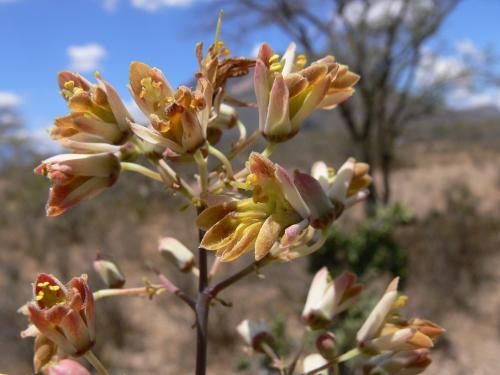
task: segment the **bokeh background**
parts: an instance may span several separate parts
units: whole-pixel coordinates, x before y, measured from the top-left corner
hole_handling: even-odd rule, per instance
[[[46,134],[53,118],[67,113],[66,105],[57,91],[56,72],[69,68],[91,77],[96,69],[119,90],[132,113],[141,117],[126,91],[129,61],[139,60],[161,68],[173,85],[190,84],[197,68],[193,45],[199,40],[211,43],[218,10],[225,9],[222,37],[234,55],[254,55],[261,42],[268,41],[276,51],[283,51],[292,39],[311,60],[328,53],[362,76],[355,95],[345,106],[311,117],[300,135],[278,149],[273,159],[290,168],[308,168],[312,161],[321,159],[338,166],[349,154],[372,164],[375,181],[369,203],[346,215],[337,224],[324,248],[312,257],[288,264],[274,265],[263,271],[265,279],[252,277],[223,294],[225,300],[235,302],[233,307],[214,306],[210,322],[209,374],[255,374],[259,365],[247,359],[234,328],[244,317],[268,320],[279,337],[297,339],[300,333],[299,317],[313,271],[326,263],[334,273],[349,268],[370,285],[356,309],[332,326],[344,347],[391,276],[401,275],[405,292],[410,296],[409,310],[438,322],[448,330],[444,338],[438,342],[429,374],[456,374],[495,375],[500,373],[500,189],[500,74],[498,54],[500,47],[499,0],[268,0],[222,1],[212,0],[0,0],[0,287],[0,372],[14,375],[31,373],[32,342],[19,336],[27,321],[15,310],[31,298],[31,282],[39,271],[51,272],[63,279],[87,272],[93,287],[103,287],[91,267],[97,251],[112,253],[126,273],[128,286],[140,285],[144,276],[154,279],[147,265],[153,262],[181,286],[192,291],[196,283],[160,260],[156,249],[159,236],[174,235],[195,249],[194,212],[182,211],[183,202],[138,176],[126,175],[109,191],[60,217],[49,219],[43,215],[49,183],[31,171],[42,157],[62,151]],[[98,342],[96,351],[114,374],[191,374],[194,362],[193,318],[189,310],[173,297],[163,295],[153,300],[138,299],[99,302],[98,311]],[[252,77],[232,81],[231,92],[238,97],[253,100]],[[256,129],[256,116],[246,109],[240,115],[250,129]],[[251,260],[247,258],[224,268],[220,274],[232,272]]]

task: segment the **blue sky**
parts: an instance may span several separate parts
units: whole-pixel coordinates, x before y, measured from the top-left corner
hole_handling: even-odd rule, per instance
[[[2,50],[0,61],[0,105],[16,105],[31,129],[49,128],[52,117],[65,114],[66,106],[58,92],[55,79],[57,72],[64,69],[75,68],[90,77],[95,68],[122,93],[125,101],[130,101],[126,88],[129,61],[140,60],[162,69],[172,84],[177,85],[189,80],[196,68],[193,49],[196,42],[204,39],[209,43],[213,36],[204,34],[199,25],[216,18],[218,9],[202,15],[196,8],[196,0],[0,0],[0,43]],[[500,2],[495,0],[465,0],[450,17],[442,29],[441,38],[451,45],[461,45],[464,49],[485,48],[500,51],[500,26],[497,19],[500,14]],[[251,36],[246,41],[230,47],[234,54],[249,54],[257,43],[267,39],[277,49],[283,49],[288,42],[280,33],[263,31]],[[477,102],[492,100],[484,97]]]

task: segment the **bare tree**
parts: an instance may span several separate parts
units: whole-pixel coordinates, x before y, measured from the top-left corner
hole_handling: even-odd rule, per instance
[[[306,54],[313,59],[327,53],[335,55],[339,61],[349,65],[351,70],[359,74],[362,78],[357,87],[358,95],[340,106],[339,112],[352,140],[358,158],[371,164],[382,176],[381,184],[372,184],[371,203],[381,202],[386,203],[390,200],[390,175],[394,160],[394,144],[408,122],[428,113],[440,100],[440,95],[448,82],[464,72],[445,72],[439,77],[434,77],[425,84],[420,84],[426,73],[425,62],[432,66],[431,56],[424,46],[436,35],[444,21],[460,0],[239,0],[220,0],[218,5],[226,11],[226,22],[236,22],[239,35],[245,35],[257,27],[277,27],[299,43]]]

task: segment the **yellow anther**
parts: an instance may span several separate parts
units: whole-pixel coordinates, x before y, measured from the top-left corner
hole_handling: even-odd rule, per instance
[[[43,291],[39,291],[36,296],[35,299],[37,301],[39,301],[43,299],[44,297],[44,293]]]
[[[257,182],[257,176],[254,174],[249,174],[246,179],[246,184],[251,185]]]
[[[140,93],[139,97],[142,99],[147,95],[146,89],[143,87]]]
[[[60,290],[60,287],[57,285],[50,285],[49,288],[50,291],[56,291]]]
[[[231,54],[231,51],[229,49],[225,48],[221,51],[222,56],[223,55],[226,56]]]
[[[277,72],[282,70],[283,66],[284,65],[280,62],[276,62],[276,63],[271,64],[270,69],[273,72]]]
[[[64,84],[64,88],[65,88],[69,90],[73,90],[75,86],[75,85],[74,81],[70,80],[72,81],[66,81]]]
[[[393,305],[393,308],[398,309],[396,308],[401,308],[405,306],[408,299],[409,298],[405,295],[400,295],[396,300]]]
[[[39,287],[43,287],[41,288],[48,286],[49,284],[49,282],[47,281],[43,282],[41,282],[36,285]]]
[[[218,47],[224,47],[225,44],[224,41],[217,41],[216,44]]]
[[[269,60],[269,64],[272,64],[278,61],[280,57],[278,54],[275,54],[271,56]]]

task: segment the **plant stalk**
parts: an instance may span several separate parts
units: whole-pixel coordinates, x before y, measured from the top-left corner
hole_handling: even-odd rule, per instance
[[[84,355],[84,356],[87,360],[95,369],[98,373],[100,375],[110,375],[106,368],[104,366],[100,361],[94,354],[93,352],[89,350]]]
[[[207,292],[208,280],[207,251],[200,247],[198,251],[199,282],[198,287],[198,296],[195,307],[196,317],[197,338],[196,353],[196,375],[206,375],[207,357],[207,344],[208,320],[210,296]],[[204,234],[203,230],[199,230],[199,243],[202,239]],[[204,209],[204,207],[199,207],[197,211],[199,215]]]

